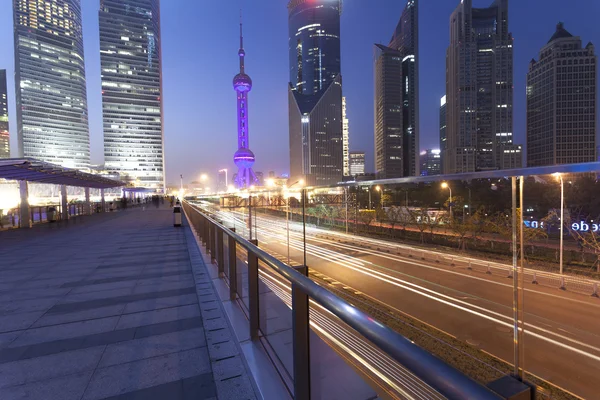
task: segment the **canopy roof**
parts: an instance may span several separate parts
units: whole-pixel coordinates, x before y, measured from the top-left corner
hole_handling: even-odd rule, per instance
[[[115,180],[69,168],[29,158],[0,159],[0,177],[9,180],[23,180],[31,182],[93,188],[99,189],[126,186],[125,182]]]

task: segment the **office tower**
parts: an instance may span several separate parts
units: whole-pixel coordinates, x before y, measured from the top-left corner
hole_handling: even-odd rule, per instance
[[[419,62],[418,45],[418,0],[409,0],[402,13],[400,20],[388,45],[375,44],[374,55],[375,95],[374,100],[375,124],[375,155],[376,175],[380,178],[392,178],[418,175],[419,167],[419,113],[418,66]]]
[[[138,186],[165,190],[163,133],[160,13],[159,0],[101,0],[99,14],[104,145],[105,164],[107,169],[122,174],[122,178],[129,179]]]
[[[346,101],[346,97],[342,97],[342,126],[343,148],[343,175],[348,177],[350,173],[349,168],[349,122],[347,116]]]
[[[223,192],[227,191],[229,187],[228,176],[228,170],[226,169],[222,169],[218,171],[217,188],[217,192]]]
[[[440,105],[439,117],[440,143],[440,158],[441,162],[440,163],[441,171],[444,171],[444,160],[442,156],[447,149],[446,124],[446,97],[445,95],[441,98]]]
[[[0,158],[10,158],[9,137],[8,103],[8,94],[7,87],[6,70],[0,70]]]
[[[597,121],[597,58],[593,44],[589,42],[584,49],[581,39],[572,35],[559,23],[554,34],[549,41],[540,51],[538,60],[533,59],[530,63],[527,78],[527,166],[538,166],[596,161],[597,153],[596,125]]]
[[[446,144],[442,155],[445,173],[456,173],[520,167],[522,156],[520,146],[513,144],[513,38],[508,29],[508,0],[495,0],[489,8],[472,8],[472,0],[461,0],[460,4],[450,17],[450,45],[447,50],[446,61],[446,123]]]
[[[430,176],[437,175],[441,174],[441,158],[440,153],[442,152],[438,149],[428,149],[421,152],[420,155],[420,161],[421,165],[420,172],[421,176]]]
[[[238,172],[236,182],[237,187],[241,189],[248,188],[254,185],[258,185],[259,181],[257,176],[252,169],[255,159],[254,153],[249,149],[248,95],[252,88],[252,80],[245,72],[245,52],[243,46],[242,24],[240,20],[240,47],[238,51],[240,72],[234,78],[233,85],[237,95],[237,114],[238,136],[238,149],[234,155],[234,162],[238,168]]]
[[[292,181],[304,179],[307,185],[333,184],[342,180],[343,168],[342,85],[340,47],[340,26],[341,0],[292,0],[288,3],[289,21],[289,57],[290,62],[289,109],[290,171]]]
[[[16,102],[18,141],[19,155],[78,169],[90,167],[90,151],[82,27],[80,0],[13,0],[15,63]]]
[[[363,175],[365,172],[365,152],[354,151],[349,153],[350,167],[350,176]]]
[[[265,185],[264,178],[264,174],[265,173],[258,171],[255,172],[256,177],[256,181],[254,184],[257,186],[263,186]]]

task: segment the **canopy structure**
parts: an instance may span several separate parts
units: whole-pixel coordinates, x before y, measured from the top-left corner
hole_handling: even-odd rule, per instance
[[[126,187],[128,188],[123,188],[123,191],[127,193],[154,193],[158,190],[155,189],[139,187]]]
[[[111,179],[69,168],[29,158],[13,158],[9,159],[0,159],[0,177],[9,180],[14,180],[40,183],[82,187],[89,188],[102,189],[126,186],[126,182]]]

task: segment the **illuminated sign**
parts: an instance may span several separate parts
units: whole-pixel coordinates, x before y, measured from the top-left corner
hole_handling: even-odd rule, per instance
[[[571,226],[571,230],[578,232],[600,232],[600,224],[596,223],[590,223],[583,221],[572,223]],[[524,221],[525,227],[535,229],[544,229],[544,221]]]

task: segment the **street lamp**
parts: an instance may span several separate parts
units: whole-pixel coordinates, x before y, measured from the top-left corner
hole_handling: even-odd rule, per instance
[[[452,197],[452,191],[450,186],[447,182],[443,182],[441,185],[442,188],[445,189],[447,188],[449,191],[449,205],[450,219],[453,220],[453,216]]]
[[[559,261],[560,273],[562,276],[563,272],[563,247],[564,213],[564,181],[562,176],[559,172],[552,175],[558,178],[561,188],[561,196],[560,227],[560,236],[559,249],[560,257]]]
[[[383,207],[383,193],[381,193],[380,198],[380,206]],[[380,186],[379,185],[375,187],[375,190],[378,192],[382,192],[382,190]]]
[[[289,193],[287,197],[286,217],[286,221],[287,243],[287,264],[290,265],[290,244],[289,223],[289,213],[290,209],[289,200]],[[304,181],[305,180],[301,179],[291,184],[289,187],[285,188],[285,190],[291,189],[294,185],[298,184],[302,187],[304,185]]]

